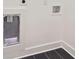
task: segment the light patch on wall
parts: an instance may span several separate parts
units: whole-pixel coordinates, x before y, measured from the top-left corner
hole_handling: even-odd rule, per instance
[[[47,0],[44,0],[43,3],[45,5],[47,5]]]

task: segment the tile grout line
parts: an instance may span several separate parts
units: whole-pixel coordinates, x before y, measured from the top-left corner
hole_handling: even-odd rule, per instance
[[[64,59],[63,56],[62,56],[55,50],[56,53],[59,57],[60,55],[60,58]]]
[[[48,55],[46,54],[48,53],[44,53],[47,58],[50,59]]]

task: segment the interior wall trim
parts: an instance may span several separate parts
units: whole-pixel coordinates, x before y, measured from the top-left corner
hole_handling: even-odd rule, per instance
[[[62,41],[61,46],[64,50],[68,52],[72,57],[75,57],[75,49],[69,45],[69,44],[64,41]]]
[[[29,56],[41,53],[52,50],[56,49],[61,48],[61,41],[55,41],[57,42],[53,42],[40,45],[27,48],[25,48],[25,52],[26,50],[27,52],[25,55],[18,57],[12,59],[17,59]]]
[[[74,48],[73,48],[68,44],[64,41],[60,40],[61,41],[57,41],[53,42],[40,45],[27,48],[25,48],[25,51],[27,51],[27,53],[25,53],[25,55],[14,58],[12,59],[17,59],[30,56],[33,55],[46,52],[52,50],[60,48],[62,48],[66,51],[73,57],[75,57],[75,52]],[[29,53],[29,51],[30,51],[30,52]]]

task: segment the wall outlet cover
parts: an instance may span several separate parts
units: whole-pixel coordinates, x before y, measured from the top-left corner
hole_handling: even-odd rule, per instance
[[[53,13],[59,13],[61,10],[61,6],[53,6]]]

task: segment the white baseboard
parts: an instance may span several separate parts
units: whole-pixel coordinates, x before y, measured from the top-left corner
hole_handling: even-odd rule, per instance
[[[73,48],[68,44],[64,41],[62,41],[61,45],[63,49],[69,53],[72,57],[75,57],[75,49]]]
[[[41,53],[52,50],[60,48],[62,48],[66,51],[72,56],[75,57],[75,50],[69,45],[65,42],[63,41],[59,41],[57,42],[58,41],[54,42],[43,44],[38,46],[34,46],[29,48],[25,48],[25,51],[28,51],[24,53],[26,54],[25,55],[18,57],[12,59],[17,59],[25,57],[30,56]]]
[[[25,49],[27,52],[25,55],[18,57],[12,59],[17,59],[29,56],[41,53],[52,50],[56,49],[61,48],[61,41],[56,42],[58,41],[54,42],[43,44],[38,46],[34,46],[29,48],[25,48]]]

